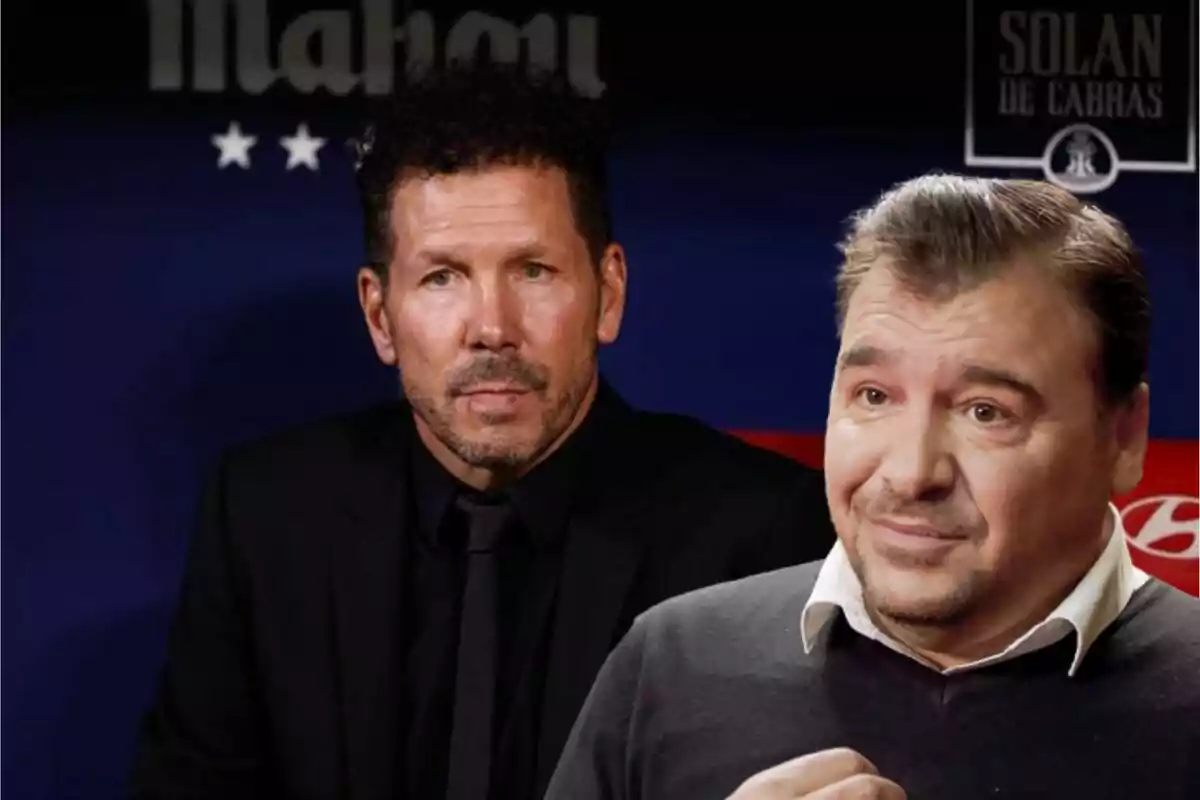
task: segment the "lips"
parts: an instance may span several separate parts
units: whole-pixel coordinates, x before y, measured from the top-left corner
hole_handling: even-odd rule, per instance
[[[508,384],[483,384],[473,386],[458,393],[462,396],[489,395],[509,395],[524,394],[530,391],[526,388],[518,385]]]
[[[510,384],[479,384],[459,394],[458,401],[468,413],[479,416],[490,424],[499,424],[505,421],[511,422],[517,418],[519,409],[526,404],[526,399],[531,393],[525,388]]]
[[[959,533],[926,523],[916,522],[903,522],[891,520],[880,520],[875,523],[880,527],[900,535],[923,539],[946,541],[958,541],[966,538]]]

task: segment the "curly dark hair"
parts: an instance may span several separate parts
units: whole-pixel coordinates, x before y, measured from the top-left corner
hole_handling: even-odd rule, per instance
[[[394,248],[389,221],[392,196],[402,177],[448,174],[495,165],[533,165],[558,167],[567,175],[575,221],[596,265],[612,237],[607,195],[606,153],[610,130],[602,102],[577,94],[566,80],[553,73],[477,59],[456,62],[429,71],[421,78],[402,86],[374,111],[358,150],[357,183],[364,216],[367,262],[384,278]]]

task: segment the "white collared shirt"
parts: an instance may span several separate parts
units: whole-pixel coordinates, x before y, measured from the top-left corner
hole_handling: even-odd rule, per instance
[[[811,652],[819,634],[839,610],[853,630],[947,675],[996,664],[1049,646],[1072,634],[1076,637],[1075,655],[1068,673],[1073,677],[1091,644],[1122,612],[1135,591],[1148,580],[1148,575],[1133,565],[1118,510],[1110,503],[1107,526],[1111,529],[1107,544],[1098,559],[1066,598],[1044,619],[1000,652],[964,665],[940,669],[879,629],[868,615],[862,599],[862,587],[840,542],[836,543],[820,570],[812,592],[802,612],[801,631],[805,653]]]

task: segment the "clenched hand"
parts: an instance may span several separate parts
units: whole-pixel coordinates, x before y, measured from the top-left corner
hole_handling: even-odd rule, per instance
[[[728,800],[834,800],[906,800],[907,795],[899,785],[879,775],[878,769],[861,754],[846,748],[837,748],[809,754],[778,765],[758,773],[744,782]]]

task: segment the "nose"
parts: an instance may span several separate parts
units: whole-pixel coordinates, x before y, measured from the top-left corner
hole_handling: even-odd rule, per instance
[[[947,433],[933,414],[905,420],[905,427],[898,432],[887,451],[880,468],[881,476],[891,491],[900,497],[914,502],[937,500],[948,494],[953,488],[957,471],[952,451],[947,445]]]
[[[520,322],[519,302],[511,288],[503,278],[503,270],[480,273],[472,284],[472,300],[467,333],[467,344],[471,349],[498,351],[519,346]]]

